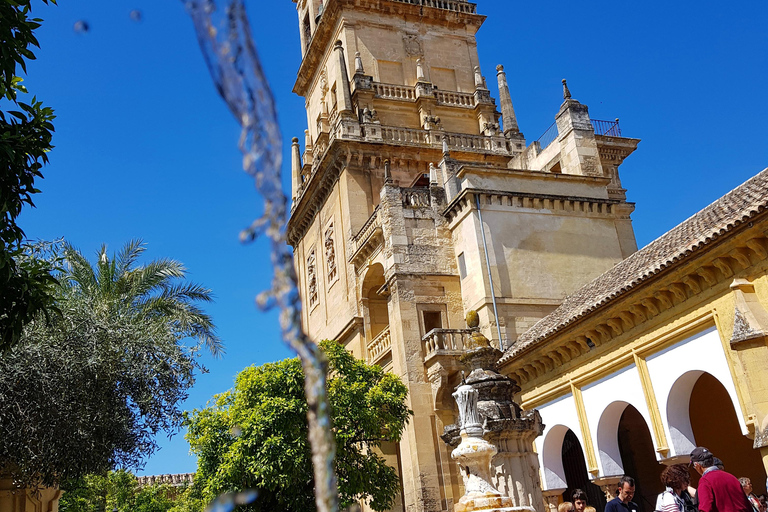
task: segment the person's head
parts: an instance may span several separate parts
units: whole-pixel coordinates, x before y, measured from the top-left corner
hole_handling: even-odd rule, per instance
[[[558,506],[558,512],[571,512],[573,509],[573,504],[570,502],[565,501],[567,502],[560,503]]]
[[[753,489],[752,488],[751,480],[749,478],[745,477],[740,477],[739,479],[740,485],[741,483],[742,488],[747,495],[751,494]]]
[[[597,512],[596,508],[591,506],[587,506],[584,512]]]
[[[574,507],[575,512],[584,512],[587,505],[587,495],[583,490],[579,489],[575,489],[572,495],[572,500]]]
[[[690,465],[700,474],[703,474],[705,470],[715,465],[714,460],[714,456],[706,447],[696,447],[691,453]]]
[[[624,503],[629,503],[632,499],[634,495],[635,491],[635,482],[633,478],[629,476],[625,475],[621,479],[618,484],[618,498]]]
[[[676,464],[667,467],[663,470],[660,477],[662,484],[676,491],[680,491],[688,487],[690,480],[690,476],[686,465],[682,464]]]

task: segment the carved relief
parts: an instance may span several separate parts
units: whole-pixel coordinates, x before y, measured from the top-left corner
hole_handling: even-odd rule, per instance
[[[310,252],[307,261],[307,272],[308,294],[308,303],[310,308],[314,306],[318,301],[317,286],[316,259],[315,251],[314,247]]]
[[[334,240],[334,226],[332,222],[326,229],[324,238],[325,254],[327,269],[328,283],[333,282],[337,276],[337,271]]]
[[[414,34],[405,34],[403,38],[406,54],[410,56],[420,57],[423,56],[423,50],[421,42],[418,35]]]

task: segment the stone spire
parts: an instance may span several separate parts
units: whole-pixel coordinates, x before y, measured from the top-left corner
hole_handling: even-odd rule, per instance
[[[354,116],[354,111],[349,84],[347,65],[341,40],[336,40],[334,47],[336,52],[339,71],[339,78],[337,88],[338,111],[340,115]]]
[[[301,159],[299,141],[297,137],[292,138],[291,153],[292,183],[292,199],[295,200],[298,195],[298,191],[301,184]]]
[[[505,135],[515,134],[519,133],[519,127],[516,118],[507,81],[506,74],[502,65],[496,66],[497,72],[497,76],[504,132]]]

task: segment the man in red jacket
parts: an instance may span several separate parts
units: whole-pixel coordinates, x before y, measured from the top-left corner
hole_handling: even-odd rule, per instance
[[[691,454],[691,464],[701,476],[696,494],[698,501],[699,512],[752,512],[753,509],[742,489],[741,485],[736,477],[718,468],[714,463],[714,456],[709,450],[703,447],[696,447]]]

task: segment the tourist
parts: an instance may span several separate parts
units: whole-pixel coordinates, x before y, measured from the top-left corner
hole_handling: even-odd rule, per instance
[[[574,508],[574,512],[585,512],[587,505],[587,496],[585,492],[581,489],[575,489],[572,495],[572,501]]]
[[[605,512],[638,512],[638,505],[632,501],[635,491],[635,482],[633,478],[625,475],[620,480],[618,484],[618,496],[606,504]]]
[[[686,505],[682,495],[683,491],[687,492],[688,485],[690,482],[690,476],[687,467],[682,464],[677,464],[666,467],[661,474],[661,482],[666,487],[665,491],[659,494],[656,504],[656,511],[665,512],[686,512]]]
[[[560,503],[558,506],[558,512],[572,512],[574,507],[573,508],[573,503],[565,501],[567,502]]]
[[[753,493],[753,489],[750,478],[744,477],[739,477],[739,481],[745,494],[754,508],[755,512],[764,512],[763,508],[757,496]]]
[[[707,449],[703,447],[697,447],[692,451],[690,464],[701,476],[697,491],[698,507],[701,512],[752,512],[753,509],[737,478],[723,470],[719,469],[715,464],[713,454]]]

